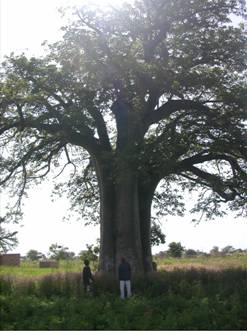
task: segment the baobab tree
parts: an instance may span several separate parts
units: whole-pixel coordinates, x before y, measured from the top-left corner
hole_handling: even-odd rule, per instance
[[[100,204],[100,267],[102,271],[114,271],[121,255],[125,256],[131,263],[135,272],[152,271],[152,263],[150,239],[152,201],[156,201],[159,207],[167,212],[177,210],[182,213],[181,194],[177,188],[192,190],[200,189],[200,193],[195,210],[201,210],[207,218],[219,214],[222,202],[241,213],[246,212],[247,187],[246,174],[246,117],[247,92],[246,76],[247,36],[245,22],[246,8],[243,0],[175,0],[137,0],[132,4],[125,4],[121,7],[102,10],[96,8],[84,7],[74,11],[74,21],[64,28],[63,40],[49,46],[48,54],[40,58],[28,58],[24,55],[9,57],[1,67],[0,99],[1,187],[13,185],[18,208],[22,197],[30,185],[46,177],[54,167],[62,172],[66,165],[75,168],[65,188],[71,195],[73,204],[85,211]]]

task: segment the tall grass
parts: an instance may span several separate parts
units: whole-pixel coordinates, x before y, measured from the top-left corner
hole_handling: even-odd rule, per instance
[[[214,270],[220,270],[228,268],[247,268],[247,254],[231,254],[233,255],[219,256],[205,256],[189,257],[175,258],[171,257],[161,258],[157,258],[156,261],[158,265],[159,270],[171,270],[175,268],[180,268],[184,269],[185,268],[187,269],[192,267],[197,268],[204,268]]]
[[[114,330],[139,329],[143,330],[160,329],[235,329],[239,330],[247,328],[247,270],[240,268],[228,269],[217,271],[193,268],[188,270],[184,269],[179,269],[154,273],[145,278],[138,277],[133,279],[133,297],[127,301],[120,300],[118,290],[118,283],[113,279],[100,276],[96,277],[95,294],[91,296],[83,291],[80,272],[73,272],[50,274],[40,277],[17,277],[5,276],[0,280],[1,288],[0,303],[1,307],[1,329],[10,330],[24,329],[29,330],[52,330],[103,329]]]

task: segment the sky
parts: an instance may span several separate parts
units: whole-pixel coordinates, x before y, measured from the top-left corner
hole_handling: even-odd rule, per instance
[[[52,184],[48,181],[29,192],[29,196],[25,201],[23,221],[18,225],[10,227],[18,231],[19,244],[12,252],[24,255],[31,249],[35,249],[47,255],[50,244],[57,243],[67,247],[76,253],[86,248],[86,244],[94,244],[99,236],[99,226],[89,226],[85,227],[82,221],[71,220],[67,222],[61,220],[69,207],[69,203],[64,197],[52,202],[51,196]],[[43,54],[42,41],[47,40],[52,43],[61,38],[62,33],[58,30],[65,22],[58,12],[58,8],[70,5],[82,4],[80,0],[0,0],[0,61],[11,52],[20,53],[24,52],[30,55],[38,56]],[[233,214],[213,221],[201,222],[198,226],[191,222],[192,216],[188,214],[184,217],[167,217],[162,220],[161,225],[163,231],[166,235],[166,244],[153,248],[153,254],[166,249],[171,241],[181,242],[184,247],[208,251],[214,246],[221,248],[230,245],[236,248],[247,249],[247,220],[241,218],[235,219]],[[8,198],[0,194],[0,217],[4,212],[4,202]],[[108,3],[115,4],[122,0],[112,0]],[[106,2],[104,0],[100,0],[101,5]],[[192,197],[187,197],[189,201]]]

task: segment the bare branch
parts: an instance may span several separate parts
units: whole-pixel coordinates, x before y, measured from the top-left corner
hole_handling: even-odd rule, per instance
[[[68,165],[71,164],[73,165],[74,169],[73,177],[74,176],[76,172],[76,168],[77,169],[75,164],[71,161],[69,155],[66,145],[65,144],[64,148],[66,156],[68,161],[63,167],[61,171],[54,177],[53,177],[54,179],[60,176]]]

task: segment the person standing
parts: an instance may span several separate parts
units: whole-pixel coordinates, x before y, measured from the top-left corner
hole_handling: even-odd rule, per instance
[[[131,268],[130,264],[126,261],[124,257],[122,257],[121,260],[121,262],[118,269],[118,273],[120,284],[120,295],[121,299],[125,299],[125,289],[126,287],[127,294],[127,298],[131,297]]]
[[[89,260],[84,260],[84,266],[82,274],[83,278],[84,291],[86,292],[90,292],[90,284],[94,281],[89,264]]]

